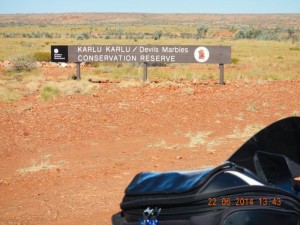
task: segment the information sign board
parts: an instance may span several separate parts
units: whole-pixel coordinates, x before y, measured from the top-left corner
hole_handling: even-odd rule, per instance
[[[147,63],[196,63],[219,64],[229,64],[231,61],[231,46],[204,46],[184,45],[186,46],[178,45],[179,46],[171,45],[70,45],[68,46],[51,46],[51,58],[53,62],[124,62]]]

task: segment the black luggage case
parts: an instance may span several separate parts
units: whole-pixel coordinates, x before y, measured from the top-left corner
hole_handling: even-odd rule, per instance
[[[112,219],[113,225],[243,225],[300,225],[300,202],[298,196],[298,183],[293,178],[299,176],[300,148],[300,121],[299,117],[292,117],[278,122],[266,128],[250,139],[225,163],[217,168],[198,171],[178,171],[159,173],[141,173],[136,176],[126,190],[121,206],[121,212],[114,215]],[[274,146],[284,146],[283,142],[288,142],[287,146],[292,146],[294,153],[290,154],[284,154],[284,150],[279,150]],[[240,159],[239,155],[248,156],[248,160]],[[294,155],[293,160],[285,155]],[[268,136],[276,137],[276,141]],[[275,152],[267,146],[274,148]],[[281,144],[272,143],[275,141]]]

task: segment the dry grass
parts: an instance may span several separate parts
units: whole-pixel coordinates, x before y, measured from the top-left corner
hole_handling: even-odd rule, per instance
[[[61,161],[54,164],[49,163],[51,155],[47,155],[43,157],[42,158],[42,159],[32,161],[32,165],[28,167],[17,170],[19,173],[23,174],[37,172],[43,170],[47,170],[56,169],[60,167],[65,162]]]
[[[185,88],[184,88],[181,90],[182,94],[191,95],[193,95],[195,93],[195,89],[192,87],[187,87]]]
[[[67,80],[67,81],[56,82],[52,82],[51,85],[52,85],[58,89],[62,94],[71,95],[76,93],[83,94],[92,94],[95,88],[99,86],[100,85],[96,84],[90,82],[86,80],[76,81],[71,80]]]
[[[100,86],[97,84],[89,82],[86,78],[83,78],[83,79],[79,81],[69,80],[62,80],[55,82],[53,81],[43,82],[43,86],[41,90],[40,91],[40,97],[44,100],[53,100],[59,96],[59,95],[63,95],[84,94],[91,94]]]
[[[126,80],[128,81],[123,81],[118,84],[119,87],[123,88],[134,87],[138,87],[142,85],[143,85],[141,81],[135,80]]]
[[[259,107],[255,104],[250,104],[247,108],[247,110],[251,112],[255,112],[259,110]]]
[[[293,80],[300,72],[299,66],[300,62],[299,51],[295,51],[289,50],[295,48],[300,44],[290,42],[247,40],[232,40],[210,39],[205,39],[201,41],[201,45],[228,45],[232,47],[232,58],[240,58],[239,62],[235,64],[225,65],[225,80],[229,80],[238,78],[242,79],[271,80]],[[49,52],[51,47],[40,43],[50,42],[51,45],[64,43],[75,44],[124,45],[148,44],[155,45],[199,45],[199,41],[192,39],[179,39],[181,38],[172,39],[164,38],[157,41],[150,39],[141,40],[137,43],[132,40],[122,39],[121,40],[115,39],[91,39],[79,41],[72,39],[42,39],[10,38],[0,38],[0,60],[9,60],[6,55],[14,56],[27,52],[33,54],[40,51]],[[214,78],[218,79],[219,74],[218,65],[203,64],[199,65],[181,64],[171,64],[166,67],[149,67],[148,72],[149,78],[156,78],[168,80],[177,80],[181,78],[192,79],[197,79],[201,80],[209,78]],[[109,78],[118,79],[141,79],[143,72],[143,67],[127,63],[119,63],[114,65],[107,63],[101,63],[93,70],[98,74],[104,75]],[[25,42],[31,43],[29,48],[20,43]],[[283,59],[278,59],[279,52]]]
[[[212,133],[210,132],[198,132],[196,133],[189,133],[184,136],[188,137],[190,139],[188,144],[186,145],[190,148],[194,148],[200,145],[205,145],[207,142],[207,137]]]
[[[216,151],[215,148],[221,145],[223,141],[222,139],[219,139],[215,140],[208,142],[207,147],[207,152],[212,153],[214,153]]]
[[[122,109],[128,109],[129,108],[129,104],[125,103],[126,102],[122,102],[120,103],[119,104],[119,108]]]
[[[31,82],[27,82],[24,86],[25,90],[26,90],[24,94],[27,95],[33,94],[39,91],[41,85],[40,82],[36,81],[29,81]]]
[[[150,83],[150,87],[152,88],[157,87],[163,87],[174,86],[181,87],[186,86],[182,83],[174,82],[175,81],[165,80],[167,81],[163,81],[156,83]]]
[[[235,119],[240,121],[244,120],[244,113],[239,113],[235,118]]]
[[[292,116],[299,116],[300,115],[300,111],[296,110],[292,112]]]
[[[7,103],[9,103],[15,100],[18,100],[20,97],[20,93],[16,90],[10,88],[4,87],[0,87],[0,101]]]
[[[243,131],[242,131],[239,129],[238,128],[233,131],[233,134],[228,135],[227,137],[233,139],[240,139],[249,138],[265,127],[264,125],[258,124],[255,124],[251,125],[247,125]]]
[[[93,38],[82,40],[67,37],[67,33],[79,34],[85,32],[102,33],[111,30],[121,29],[125,32],[146,32],[151,34],[157,30],[161,30],[165,33],[194,33],[199,25],[195,19],[200,15],[182,15],[180,19],[171,15],[145,15],[130,15],[122,15],[124,20],[121,24],[105,24],[71,25],[67,26],[57,25],[44,25],[36,24],[29,26],[6,26],[0,27],[0,33],[21,33],[44,32],[57,33],[62,34],[61,38],[5,38],[1,36],[0,41],[0,61],[8,60],[14,56],[27,54],[32,55],[37,52],[49,52],[51,45],[67,44],[78,45],[193,45],[209,45],[214,46],[225,45],[232,46],[232,58],[237,60],[233,64],[225,65],[225,81],[233,79],[257,80],[257,84],[262,84],[268,80],[293,80],[300,72],[299,42],[285,41],[234,40],[230,38],[221,39],[209,37],[200,41],[192,38],[169,38],[165,36],[158,40],[148,38],[136,40],[132,39],[111,39]],[[59,91],[49,93],[49,100],[60,95],[85,94],[91,94],[99,85],[88,82],[88,77],[111,79],[119,79],[123,80],[118,87],[139,87],[142,83],[143,67],[139,65],[130,63],[95,63],[92,70],[88,76],[83,73],[83,80],[79,82],[68,80],[53,82],[48,82],[38,69],[30,72],[6,72],[0,74],[0,79],[8,79],[12,82],[3,82],[0,91],[0,101],[9,102],[19,99],[23,95],[28,95],[40,92],[42,97],[45,86]],[[172,81],[182,79],[204,80],[210,78],[219,79],[218,64],[169,64],[164,67],[148,67],[148,74],[149,80],[156,79],[165,81],[156,84],[150,83],[149,86],[158,86],[183,85]],[[245,25],[258,26],[257,17],[246,15],[222,15],[223,19],[234,17],[234,21],[241,19],[239,23]],[[295,15],[291,16],[294,22],[288,19],[288,16],[273,15],[262,18],[267,21],[266,26],[274,22],[271,18],[275,19],[280,18],[286,22],[284,29],[297,21],[300,17]],[[216,31],[220,32],[228,31],[228,27],[217,27],[212,18],[218,18],[218,15],[207,15],[206,19],[210,28],[209,32],[210,36]],[[191,95],[195,92],[192,87],[181,89],[183,95]],[[135,25],[124,21],[131,21],[133,17],[143,20],[143,24]],[[248,106],[248,111],[255,112],[260,108],[253,104]],[[104,20],[114,21],[117,15],[111,15]],[[187,18],[188,23],[182,26],[182,18]],[[90,18],[90,13],[79,16]],[[238,116],[236,120],[243,120],[243,116]],[[160,18],[166,18],[166,22],[162,22]],[[154,25],[153,21],[161,21]],[[96,14],[97,18],[104,15]],[[41,98],[48,99],[47,95]],[[168,18],[172,21],[168,24]]]
[[[6,72],[1,74],[0,85],[0,101],[7,102],[11,102],[25,96],[33,94],[39,94],[41,99],[47,101],[56,99],[60,95],[85,94],[92,94],[99,86],[98,84],[89,82],[88,80],[92,76],[83,76],[81,81],[67,80],[69,79],[54,81],[48,81],[39,70],[37,70],[30,72]]]
[[[211,141],[213,142],[208,142],[207,139],[211,132],[198,132],[196,133],[189,133],[184,136],[188,138],[189,138],[188,143],[184,144],[178,144],[170,145],[164,140],[163,140],[153,143],[150,144],[146,147],[151,148],[161,148],[171,150],[177,150],[182,149],[195,148],[201,146],[206,146],[206,144],[209,148],[209,152],[210,150],[211,152],[213,147],[218,145],[218,143]]]
[[[209,140],[209,137],[212,132],[208,131],[204,132],[189,133],[185,135],[184,136],[189,139],[187,143],[183,144],[175,144],[171,145],[169,144],[164,140],[159,141],[148,145],[147,147],[150,148],[159,148],[171,150],[187,149],[191,149],[195,148],[202,147],[206,148],[208,153],[214,153],[218,147],[222,144],[226,142],[231,142],[231,139],[246,139],[251,137],[265,127],[264,125],[258,124],[252,124],[254,125],[249,125],[244,128],[244,130],[241,130],[237,128],[233,131],[233,133],[225,136],[219,137],[214,138],[214,140]],[[180,135],[183,133],[180,133],[176,135]]]
[[[173,145],[169,145],[163,140],[156,142],[148,145],[148,148],[160,148],[170,150],[177,150],[182,148],[184,146],[177,144]]]
[[[147,148],[157,148],[170,150],[193,149],[201,147],[206,149],[207,153],[214,154],[217,150],[219,146],[223,144],[228,142],[232,142],[232,139],[247,139],[251,137],[266,126],[258,124],[252,124],[254,125],[249,125],[244,128],[244,131],[237,128],[232,132],[234,133],[224,136],[220,137],[216,137],[212,140],[209,140],[209,137],[212,132],[208,131],[204,132],[189,133],[184,135],[185,137],[189,139],[187,143],[181,144],[174,144],[172,145],[163,140],[158,141],[148,145]],[[182,135],[182,133],[176,132],[176,135]]]

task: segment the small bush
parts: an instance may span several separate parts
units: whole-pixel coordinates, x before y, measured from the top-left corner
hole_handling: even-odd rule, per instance
[[[152,37],[153,37],[154,40],[159,40],[162,36],[162,31],[158,30],[159,31],[155,31]]]
[[[231,61],[232,64],[236,64],[241,61],[240,60],[239,58],[232,58]]]
[[[33,56],[36,60],[42,62],[40,61],[49,62],[51,61],[51,54],[48,52],[36,52]]]
[[[86,32],[85,32],[81,34],[80,34],[75,38],[78,40],[86,40],[91,38],[91,34]]]
[[[289,48],[289,50],[294,51],[300,51],[300,47],[296,46],[296,47]]]
[[[50,100],[54,100],[60,93],[59,89],[49,86],[45,86],[41,91],[40,96],[43,100],[47,101]]]
[[[86,63],[88,64],[92,67],[97,68],[100,66],[100,62],[89,62],[91,63]]]
[[[184,39],[190,39],[194,37],[196,37],[192,34],[190,33],[186,33],[184,32],[180,34],[180,37]],[[196,36],[197,39],[198,39],[200,38]]]
[[[252,27],[246,27],[242,29],[237,31],[235,34],[235,39],[255,39],[260,35],[262,31],[258,29],[256,29]]]
[[[287,31],[290,39],[291,38],[292,38],[295,33],[295,30],[292,28],[288,28]]]
[[[205,38],[209,28],[206,24],[201,24],[197,29],[197,36],[196,34],[197,39],[201,39]]]
[[[278,29],[272,30],[264,30],[255,28],[250,26],[251,27],[245,27],[241,29],[236,32],[234,38],[237,39],[249,39],[266,40],[278,40]]]
[[[13,71],[19,71],[17,72],[26,71],[31,71],[37,67],[36,60],[36,59],[30,56],[16,56],[18,57],[14,57],[9,61],[11,61],[11,65],[10,70]]]
[[[233,26],[230,28],[230,32],[235,33],[238,31],[238,30],[239,29],[234,26]]]
[[[255,38],[258,40],[277,40],[279,39],[277,33],[275,31],[271,30],[261,30],[257,37]]]

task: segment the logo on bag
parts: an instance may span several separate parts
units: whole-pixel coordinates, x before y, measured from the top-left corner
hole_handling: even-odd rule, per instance
[[[195,60],[202,63],[207,61],[209,58],[210,54],[207,48],[205,47],[199,47],[195,50],[194,54],[194,58],[197,59]]]

